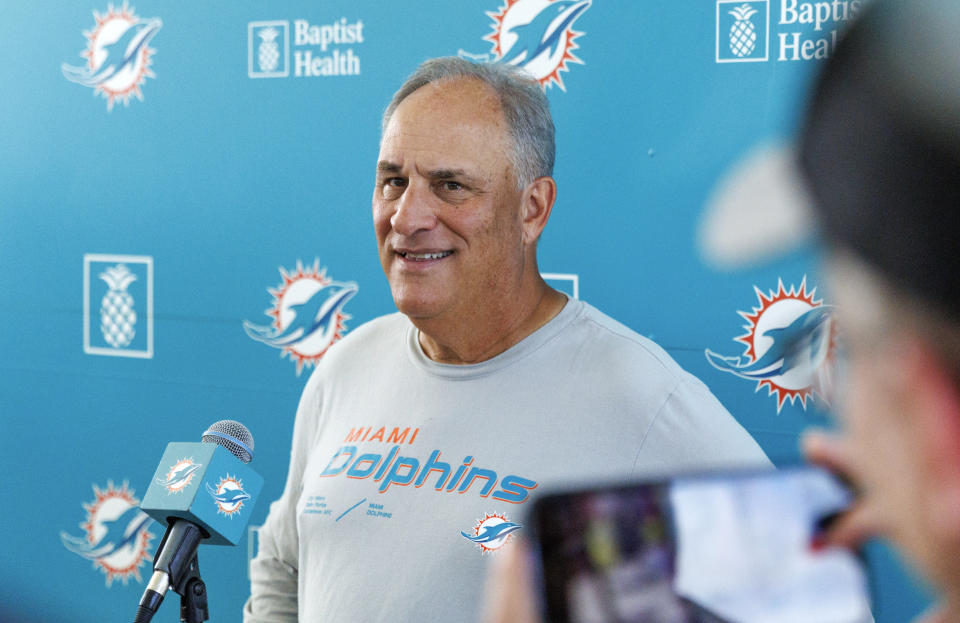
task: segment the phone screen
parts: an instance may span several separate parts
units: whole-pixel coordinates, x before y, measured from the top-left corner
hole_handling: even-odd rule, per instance
[[[662,482],[633,484],[547,495],[536,501],[532,514],[542,587],[541,595],[547,621],[582,623],[863,623],[872,621],[866,571],[860,559],[849,551],[833,548],[814,550],[810,541],[823,524],[852,503],[852,493],[832,475],[818,468],[806,467],[766,471],[681,477]]]

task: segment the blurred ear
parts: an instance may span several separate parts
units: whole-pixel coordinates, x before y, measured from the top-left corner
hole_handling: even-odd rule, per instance
[[[555,180],[547,175],[536,179],[528,185],[523,194],[522,203],[523,233],[523,242],[527,245],[535,243],[546,225],[552,210],[557,191]]]
[[[937,533],[938,538],[946,538],[960,546],[960,391],[949,368],[935,351],[919,339],[906,339],[901,361],[903,371],[902,402],[906,411],[902,416],[909,419],[909,425],[916,427],[916,439],[922,447],[916,449],[922,458],[921,468],[928,487],[926,493],[928,508],[918,509],[918,513],[929,513],[929,526]]]

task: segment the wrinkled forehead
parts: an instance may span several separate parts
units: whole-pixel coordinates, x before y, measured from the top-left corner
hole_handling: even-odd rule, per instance
[[[459,146],[458,151],[480,155],[489,151],[503,151],[509,144],[509,130],[497,93],[481,80],[469,78],[454,78],[432,82],[414,91],[398,105],[385,128],[381,142],[381,156],[387,155],[386,151],[399,147],[418,150],[440,148],[450,151]]]

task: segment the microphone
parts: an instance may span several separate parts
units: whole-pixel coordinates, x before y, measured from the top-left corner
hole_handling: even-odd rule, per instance
[[[168,589],[181,595],[181,621],[207,621],[206,593],[197,562],[197,549],[201,542],[217,545],[236,545],[242,536],[263,483],[262,478],[246,465],[252,460],[254,443],[250,430],[234,420],[222,420],[213,424],[203,434],[200,442],[172,442],[168,444],[149,487],[144,495],[140,508],[151,517],[167,527],[154,559],[154,572],[140,602],[135,623],[147,623],[158,609]]]

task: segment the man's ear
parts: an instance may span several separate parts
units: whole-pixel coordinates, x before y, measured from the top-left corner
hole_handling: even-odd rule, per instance
[[[547,223],[553,207],[557,192],[555,179],[547,176],[537,178],[531,182],[523,192],[522,201],[522,213],[523,243],[528,245],[536,242]]]
[[[960,390],[952,370],[936,351],[922,340],[908,338],[906,347],[902,350],[900,364],[904,373],[901,397],[906,412],[900,415],[910,420],[909,425],[917,427],[916,438],[921,446],[913,451],[920,453],[921,469],[928,485],[925,497],[928,507],[917,512],[928,514],[928,522],[938,539],[948,539],[960,545]]]

